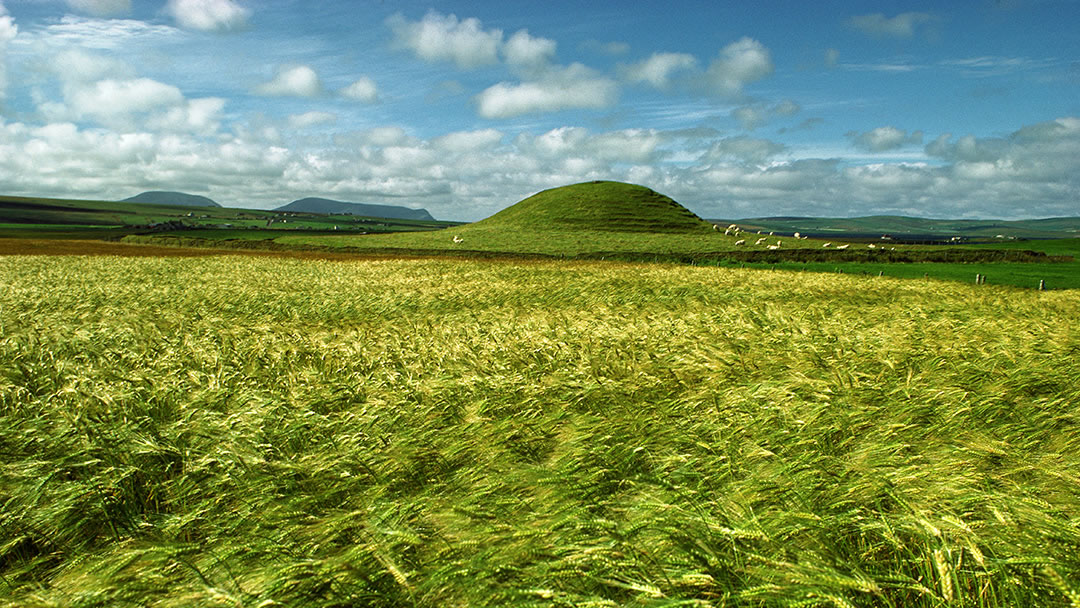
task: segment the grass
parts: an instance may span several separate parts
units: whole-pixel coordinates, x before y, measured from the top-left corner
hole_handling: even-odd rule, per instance
[[[1080,340],[1077,292],[1043,292],[865,277],[657,265],[439,260],[340,262],[241,257],[143,258],[22,256],[5,258],[0,278],[0,606],[70,606],[1080,606]]]

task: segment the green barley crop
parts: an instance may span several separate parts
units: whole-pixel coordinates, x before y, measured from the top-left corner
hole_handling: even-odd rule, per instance
[[[310,261],[256,258],[93,258],[7,257],[0,276],[0,606],[432,606],[1077,606],[1080,585],[1080,294],[862,277],[650,265],[452,261]]]

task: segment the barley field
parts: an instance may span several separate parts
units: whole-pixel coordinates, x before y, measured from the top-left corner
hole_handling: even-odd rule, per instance
[[[157,258],[9,256],[0,263],[0,607],[675,606],[801,607],[1080,606],[1080,294],[877,277],[658,265],[448,260],[329,261],[227,256]]]

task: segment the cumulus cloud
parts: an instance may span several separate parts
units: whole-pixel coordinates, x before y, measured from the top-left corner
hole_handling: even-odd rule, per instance
[[[795,115],[801,110],[801,106],[792,100],[783,100],[771,106],[761,103],[742,106],[734,108],[731,112],[732,118],[739,122],[741,127],[746,130],[753,130],[776,117],[787,117]]]
[[[131,9],[131,0],[66,0],[67,5],[74,11],[99,17],[103,17],[121,15],[130,13]]]
[[[549,70],[540,80],[518,83],[502,82],[492,86],[477,95],[474,100],[479,116],[491,119],[503,119],[527,114],[559,111],[569,109],[595,109],[609,107],[615,103],[618,93],[617,86],[615,82],[580,64],[573,64],[565,68]]]
[[[71,109],[79,117],[93,117],[107,121],[112,118],[123,117],[136,113],[148,112],[159,108],[180,105],[185,99],[177,87],[146,78],[139,78],[127,80],[104,79],[73,91],[68,101]]]
[[[458,19],[456,15],[444,15],[431,10],[419,21],[410,21],[398,12],[386,20],[394,35],[394,46],[413,52],[418,57],[427,61],[449,61],[462,68],[470,68],[498,63],[498,52],[503,36],[502,29],[484,30],[480,21],[476,18]]]
[[[481,150],[486,150],[498,145],[503,139],[503,133],[495,129],[483,129],[481,130],[452,132],[435,138],[432,143],[437,149],[455,153],[469,152]]]
[[[677,72],[687,70],[696,66],[697,61],[694,56],[682,53],[654,53],[649,58],[637,63],[626,65],[620,65],[618,70],[622,79],[630,84],[646,83],[658,89],[667,89],[671,84],[672,75]]]
[[[555,41],[545,38],[531,36],[527,30],[519,30],[508,39],[502,46],[502,53],[507,63],[512,66],[528,70],[539,70],[545,68],[554,59],[557,46]]]
[[[717,58],[711,62],[706,72],[705,77],[708,86],[713,92],[725,95],[736,95],[742,92],[745,85],[762,79],[770,75],[774,69],[769,50],[759,42],[747,36],[724,47]]]
[[[187,100],[169,107],[163,111],[153,114],[147,119],[146,123],[149,128],[161,132],[173,132],[192,133],[202,135],[212,135],[219,131],[226,101],[221,98],[211,97]]]
[[[18,33],[18,29],[13,19],[8,13],[2,1],[0,0],[0,99],[6,97],[7,76],[6,73],[6,53],[7,45],[15,38]]]
[[[165,8],[165,12],[174,18],[181,27],[202,31],[219,32],[240,30],[246,27],[251,11],[232,0],[169,0]]]
[[[734,161],[748,163],[762,163],[768,159],[784,152],[787,148],[782,144],[764,139],[759,139],[742,136],[721,139],[713,144],[701,159],[708,162],[725,161]]]
[[[281,66],[272,80],[256,87],[255,92],[260,95],[271,96],[306,97],[316,97],[322,93],[322,84],[315,70],[305,65],[296,65],[294,66]]]
[[[317,125],[335,122],[338,118],[336,114],[318,111],[311,111],[306,113],[290,115],[288,119],[289,126],[295,129],[301,129]]]
[[[890,18],[880,13],[853,16],[846,21],[849,26],[863,33],[874,37],[885,38],[885,37],[902,39],[914,37],[916,26],[933,21],[933,16],[927,13],[907,12]]]
[[[378,92],[376,84],[371,78],[365,76],[358,79],[348,86],[341,90],[341,95],[347,98],[367,103],[375,103],[378,99]]]
[[[898,149],[906,145],[922,143],[923,135],[922,131],[915,131],[910,134],[903,130],[890,126],[885,126],[861,133],[852,131],[845,134],[856,147],[871,152],[883,152]]]

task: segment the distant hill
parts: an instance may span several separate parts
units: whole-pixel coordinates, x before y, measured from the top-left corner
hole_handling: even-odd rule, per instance
[[[218,203],[206,197],[178,192],[162,191],[148,191],[123,200],[120,202],[129,202],[160,205],[166,205],[200,207],[222,207]]]
[[[416,209],[400,206],[346,202],[314,197],[309,197],[293,201],[286,205],[276,208],[275,211],[328,214],[349,214],[358,216],[433,221],[435,220],[426,209]]]
[[[838,235],[919,235],[944,237],[993,238],[998,235],[1015,238],[1067,238],[1080,236],[1080,217],[1067,217],[1030,220],[996,220],[932,219],[897,216],[867,216],[851,218],[785,217],[748,218],[737,220],[739,225],[749,229],[758,229],[789,233],[796,231],[812,235],[828,237]]]
[[[711,230],[711,225],[672,199],[643,186],[613,181],[593,181],[544,190],[473,225],[486,227],[507,226],[517,229],[576,229],[627,232],[687,232]]]

